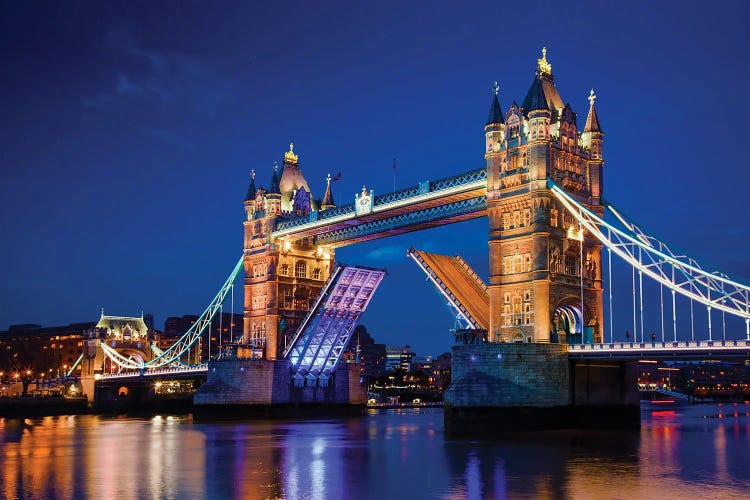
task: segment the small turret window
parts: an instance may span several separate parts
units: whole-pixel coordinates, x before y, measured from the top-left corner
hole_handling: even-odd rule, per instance
[[[315,268],[312,272],[312,279],[319,280],[321,279],[321,272],[319,268]]]
[[[289,265],[287,264],[283,264],[280,266],[280,270],[279,274],[282,276],[289,276]]]

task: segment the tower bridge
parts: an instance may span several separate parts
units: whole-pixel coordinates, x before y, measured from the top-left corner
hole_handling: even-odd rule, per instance
[[[488,218],[489,276],[483,280],[459,257],[440,256],[412,249],[407,252],[434,285],[454,315],[457,327],[485,333],[464,337],[472,342],[454,347],[454,381],[446,394],[446,417],[465,424],[483,413],[502,419],[543,415],[553,408],[565,422],[580,408],[602,416],[621,413],[633,418],[634,401],[627,380],[634,374],[633,360],[639,357],[681,359],[715,356],[750,356],[750,289],[724,275],[706,271],[694,260],[671,251],[668,245],[641,230],[603,196],[604,134],[596,109],[594,90],[590,90],[585,125],[579,129],[577,115],[559,94],[545,48],[521,105],[514,102],[503,112],[498,85],[494,87],[485,129],[484,167],[379,195],[365,186],[348,202],[336,205],[333,194],[336,177],[328,176],[324,196],[318,201],[312,194],[293,144],[285,154],[281,168],[274,164],[268,188],[258,185],[253,170],[244,204],[245,209],[243,254],[227,281],[192,329],[174,347],[149,359],[135,360],[102,343],[101,350],[123,370],[177,369],[226,299],[234,290],[236,276],[245,269],[243,341],[208,364],[206,383],[195,396],[204,405],[276,404],[359,401],[353,371],[337,364],[341,350],[384,275],[383,271],[353,266],[335,267],[335,252],[338,247],[480,217]],[[617,343],[613,338],[612,256],[622,259],[632,270],[633,304],[633,342]],[[709,320],[707,338],[678,339],[677,298],[706,308]],[[646,340],[643,316],[643,278],[660,285],[662,326],[660,342]],[[747,340],[713,339],[711,311],[745,319]]]

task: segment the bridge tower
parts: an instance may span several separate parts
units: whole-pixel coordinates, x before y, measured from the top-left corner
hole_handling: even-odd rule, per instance
[[[307,182],[302,174],[298,156],[294,151],[294,146],[290,143],[290,149],[285,154],[281,172],[274,166],[270,187],[266,189],[255,186],[255,173],[251,171],[251,180],[244,204],[246,215],[244,223],[244,266],[245,272],[243,337],[245,343],[255,346],[255,355],[271,360],[280,358],[292,338],[296,327],[301,323],[329,276],[333,266],[334,250],[328,247],[316,245],[311,238],[291,239],[271,238],[277,220],[304,215],[315,217],[317,210],[335,207],[330,189],[330,177],[325,198],[322,202],[313,199]]]
[[[487,178],[487,200],[489,227],[490,340],[577,343],[586,340],[601,341],[602,310],[601,243],[586,234],[555,199],[548,187],[548,177],[597,214],[602,215],[602,149],[603,135],[594,106],[594,95],[591,91],[589,113],[583,133],[578,132],[576,115],[569,104],[562,104],[544,48],[531,85],[520,107],[514,101],[503,117],[498,99],[498,88],[495,84],[488,122],[485,126]]]

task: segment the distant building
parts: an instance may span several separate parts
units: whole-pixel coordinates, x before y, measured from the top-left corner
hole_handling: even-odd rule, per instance
[[[386,367],[385,365],[386,372],[392,372],[396,370],[407,372],[411,371],[411,366],[415,353],[411,351],[411,347],[407,345],[402,348],[393,347],[389,347],[386,352]]]
[[[117,345],[126,344],[136,345],[143,350],[148,350],[151,341],[159,341],[162,333],[147,327],[145,314],[139,317],[107,316],[102,312],[98,322],[74,323],[62,326],[46,327],[36,324],[11,325],[7,331],[0,331],[0,372],[4,372],[6,380],[10,374],[22,371],[31,373],[31,378],[45,378],[63,376],[75,365],[82,353],[85,338],[89,338],[93,335],[107,342],[114,341]],[[79,373],[80,365],[71,375]]]
[[[208,334],[204,333],[200,341],[200,360],[195,361],[204,361],[218,352],[220,345],[225,345],[231,342],[247,342],[242,337],[243,314],[222,313],[215,316],[211,324],[210,331],[211,340],[209,349]],[[163,350],[173,344],[193,326],[200,317],[196,315],[184,315],[180,317],[169,317],[165,320],[164,331],[164,338],[160,346]]]
[[[82,351],[84,332],[92,329],[96,323],[92,322],[74,323],[65,326],[45,327],[35,324],[11,325],[7,331],[0,331],[0,371],[5,373],[5,379],[11,378],[14,372],[32,370],[35,378],[44,372],[45,377],[56,377],[66,372],[75,363]]]

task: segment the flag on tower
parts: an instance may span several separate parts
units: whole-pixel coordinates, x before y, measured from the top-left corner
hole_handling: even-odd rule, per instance
[[[342,175],[341,171],[331,178],[331,181],[336,181],[341,179]]]

